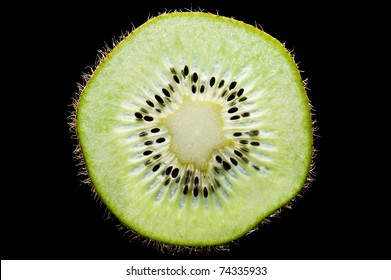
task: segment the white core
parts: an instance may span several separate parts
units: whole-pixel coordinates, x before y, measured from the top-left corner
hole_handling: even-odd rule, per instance
[[[192,100],[186,97],[178,110],[166,117],[163,122],[171,134],[171,148],[178,158],[183,164],[190,163],[199,168],[207,168],[207,163],[210,161],[213,151],[223,145],[226,140],[222,129],[223,125],[223,121],[221,117],[221,107],[213,102],[207,101]]]

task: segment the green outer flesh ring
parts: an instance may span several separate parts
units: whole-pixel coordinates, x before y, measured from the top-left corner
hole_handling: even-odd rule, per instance
[[[117,45],[112,52],[107,55],[97,68],[86,85],[80,97],[77,109],[76,120],[77,133],[88,173],[96,191],[112,213],[125,225],[142,235],[161,242],[179,245],[198,246],[218,245],[237,239],[253,228],[262,220],[286,204],[295,197],[305,184],[310,168],[312,156],[312,126],[310,106],[300,74],[294,61],[290,54],[279,41],[264,32],[254,27],[238,21],[216,15],[197,12],[178,12],[169,14],[164,14],[154,18],[135,30],[124,40]],[[181,225],[182,215],[169,223],[162,219],[174,216],[167,210],[168,217],[156,216],[150,212],[150,219],[141,218],[142,222],[136,220],[146,208],[136,208],[144,205],[139,197],[143,193],[135,191],[132,195],[138,198],[124,196],[131,186],[137,186],[140,176],[126,177],[124,168],[121,164],[127,161],[123,151],[116,154],[116,150],[127,149],[126,145],[115,141],[110,127],[118,124],[115,116],[110,116],[110,112],[104,109],[102,102],[106,102],[108,108],[118,109],[120,105],[114,105],[113,96],[101,99],[105,91],[102,87],[106,75],[110,75],[111,68],[123,53],[125,48],[138,47],[131,45],[132,40],[139,39],[139,34],[149,27],[154,28],[162,21],[178,18],[178,21],[185,20],[207,22],[211,21],[221,24],[227,24],[231,29],[240,28],[245,32],[254,34],[284,60],[285,71],[290,73],[290,84],[286,86],[295,90],[296,97],[288,102],[296,102],[301,130],[297,134],[301,147],[294,147],[298,151],[296,157],[289,162],[279,171],[279,175],[284,175],[289,172],[293,172],[291,180],[276,175],[276,187],[281,188],[272,193],[263,189],[253,195],[267,195],[269,199],[264,202],[266,206],[244,224],[232,224],[232,231],[227,223],[231,223],[233,219],[241,217],[237,210],[230,210],[222,215],[213,211],[221,219],[229,214],[230,220],[223,221],[219,228],[208,232],[210,225],[203,229],[199,228],[201,223],[197,221],[185,224],[189,232],[196,231],[195,235],[183,236],[187,232],[174,227]],[[123,80],[119,80],[119,85],[109,84],[107,90],[126,88],[126,83],[122,84]],[[242,183],[241,187],[249,191],[248,186],[254,183],[254,179],[249,178]],[[280,152],[282,156],[296,154],[289,148]],[[153,222],[162,222],[161,227],[154,225],[146,225],[145,220]],[[205,220],[206,224],[213,224],[213,219]],[[124,93],[119,93],[118,100],[122,100]],[[104,144],[112,145],[104,151]],[[245,202],[245,200],[231,196],[239,201]],[[246,208],[246,214],[252,213]],[[269,183],[266,178],[263,183]],[[161,206],[155,206],[161,211]],[[115,176],[118,172],[122,176]],[[134,215],[133,211],[140,211]],[[255,213],[258,208],[253,208]],[[279,183],[285,187],[279,187]]]

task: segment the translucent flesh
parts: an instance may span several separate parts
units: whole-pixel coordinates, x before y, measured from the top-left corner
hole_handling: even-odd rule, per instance
[[[161,15],[149,21],[134,31],[113,50],[98,67],[87,84],[80,98],[77,111],[77,130],[88,172],[96,190],[110,210],[122,223],[144,236],[167,243],[182,245],[211,245],[225,243],[243,235],[266,217],[295,197],[304,185],[310,167],[312,148],[312,130],[310,108],[304,87],[298,70],[288,51],[276,40],[260,30],[238,21],[210,14],[187,12]],[[173,102],[166,105],[166,110],[177,113],[186,95],[198,102],[221,102],[214,94],[213,88],[207,89],[203,94],[193,95],[188,91],[182,92],[169,75],[171,69],[182,69],[185,65],[193,72],[198,72],[197,85],[206,84],[212,76],[217,79],[234,80],[245,90],[244,94],[248,99],[240,105],[252,113],[251,119],[224,123],[221,129],[227,138],[232,137],[232,133],[245,127],[245,131],[259,131],[258,146],[250,147],[249,160],[258,164],[256,169],[250,164],[240,163],[237,168],[230,169],[228,175],[215,175],[223,186],[210,191],[208,197],[183,194],[181,182],[175,184],[174,180],[165,186],[161,175],[162,169],[157,172],[151,172],[152,166],[145,165],[145,143],[139,133],[149,131],[158,124],[166,135],[166,142],[156,146],[159,152],[174,156],[175,152],[170,151],[172,136],[163,118],[156,117],[150,124],[136,118],[134,113],[147,106],[145,100],[150,99],[169,83],[174,86],[176,95],[171,98]],[[219,148],[222,143],[217,136],[216,147],[210,148],[211,153]]]

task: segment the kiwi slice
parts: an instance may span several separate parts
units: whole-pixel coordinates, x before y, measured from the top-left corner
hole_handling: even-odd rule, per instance
[[[97,193],[107,207],[123,225],[145,237],[168,244],[195,246],[205,246],[223,244],[242,236],[295,197],[305,184],[310,168],[312,156],[312,126],[310,106],[300,74],[292,57],[280,42],[257,28],[236,20],[212,14],[199,12],[175,12],[157,16],[133,31],[114,47],[102,60],[86,83],[75,105],[75,125],[83,159],[90,179]]]

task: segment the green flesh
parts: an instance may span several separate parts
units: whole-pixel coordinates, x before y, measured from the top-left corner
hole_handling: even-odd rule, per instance
[[[134,31],[115,48],[98,67],[86,85],[78,103],[76,124],[79,139],[89,176],[96,190],[109,209],[123,224],[144,236],[162,242],[179,245],[201,246],[222,244],[242,236],[265,218],[296,196],[303,186],[308,175],[312,153],[312,126],[309,102],[298,70],[288,51],[274,38],[250,25],[220,16],[195,12],[161,14]],[[179,171],[175,179],[172,172],[176,167]],[[188,121],[185,106],[196,109],[189,110]],[[214,143],[196,144],[209,139]],[[238,112],[228,113],[231,108],[238,108]],[[166,89],[171,97],[166,96],[161,89]],[[216,156],[222,158],[223,163],[216,160]],[[186,135],[190,135],[188,148]],[[197,116],[205,118],[197,122]],[[158,127],[160,132],[150,131]],[[216,82],[211,86],[212,76]],[[226,82],[219,88],[222,79]],[[153,152],[144,156],[145,151]]]

